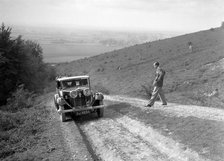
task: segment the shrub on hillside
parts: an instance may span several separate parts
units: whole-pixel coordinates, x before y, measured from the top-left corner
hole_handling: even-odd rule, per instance
[[[143,92],[146,98],[151,98],[152,94],[152,86],[149,84],[143,84],[145,85],[141,85],[141,92]]]
[[[7,27],[3,24],[0,28],[0,85],[1,83],[0,90],[0,105],[6,104],[8,96],[10,98],[11,93],[16,90],[18,84],[24,84],[24,88],[30,91],[38,92],[42,92],[45,86],[47,81],[52,80],[53,76],[55,79],[55,74],[54,69],[49,67],[48,65],[43,62],[42,49],[39,44],[35,42],[27,40],[23,40],[21,35],[14,39],[11,36],[11,28]]]
[[[83,75],[87,75],[88,73],[87,69],[86,71],[85,69],[82,73]]]
[[[102,85],[102,84],[99,83],[93,87],[94,90],[102,93],[108,95],[110,94],[110,92],[107,88]]]
[[[171,93],[179,90],[180,88],[181,83],[180,82],[176,82],[174,81],[173,83],[166,86],[165,85],[165,90],[167,93]]]
[[[14,112],[20,110],[18,109],[29,108],[33,105],[34,98],[36,95],[32,92],[30,92],[26,89],[24,89],[24,85],[20,85],[14,93],[12,93],[12,95],[9,99],[8,97],[7,104],[7,111],[11,111]]]
[[[187,92],[183,93],[183,96],[187,98],[188,99],[192,100],[196,105],[206,106],[207,105],[207,101],[204,95],[199,91],[194,91],[196,92]]]
[[[55,81],[51,81],[53,82],[46,83],[46,87],[44,89],[43,93],[46,94],[50,92],[54,92],[55,90]]]
[[[147,83],[143,85],[141,85],[142,88],[140,92],[143,93],[145,98],[150,99],[152,97],[153,87],[151,84],[152,83]],[[161,98],[157,97],[156,100],[159,100]]]

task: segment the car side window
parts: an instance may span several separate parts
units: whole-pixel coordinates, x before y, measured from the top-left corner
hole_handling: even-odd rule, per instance
[[[82,85],[87,85],[88,83],[87,79],[82,79],[81,82]]]
[[[58,90],[61,86],[60,87],[60,82],[58,80],[56,83],[57,85]]]
[[[76,86],[80,86],[80,81],[76,81]]]

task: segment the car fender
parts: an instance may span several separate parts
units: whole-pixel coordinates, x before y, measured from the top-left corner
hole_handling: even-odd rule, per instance
[[[54,101],[57,102],[57,100],[59,97],[58,93],[57,95],[56,93],[54,96]]]

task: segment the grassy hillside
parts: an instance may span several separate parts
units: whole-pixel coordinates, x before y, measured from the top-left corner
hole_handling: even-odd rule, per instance
[[[69,74],[73,75],[86,74],[90,75],[92,80],[92,84],[104,90],[108,90],[110,94],[118,94],[129,95],[139,97],[145,97],[145,92],[141,85],[149,87],[154,77],[153,61],[159,61],[166,72],[165,86],[164,87],[168,101],[172,102],[176,102],[184,104],[195,104],[221,107],[223,103],[221,99],[224,93],[224,87],[223,89],[224,79],[224,28],[216,28],[208,30],[184,35],[172,38],[140,44],[106,53],[96,56],[67,63],[57,65],[58,74]],[[193,45],[193,51],[189,50],[188,45],[191,41]],[[218,89],[218,95],[210,94],[216,89]]]

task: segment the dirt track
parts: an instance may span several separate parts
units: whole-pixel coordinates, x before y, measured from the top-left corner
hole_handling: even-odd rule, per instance
[[[208,120],[220,121],[224,121],[224,110],[219,109],[215,108],[206,107],[200,106],[190,105],[192,106],[186,105],[182,105],[173,103],[169,103],[168,106],[160,106],[159,103],[156,102],[154,107],[150,109],[157,109],[165,112],[171,116],[186,117],[187,117],[191,116]],[[107,100],[123,102],[129,103],[133,105],[142,109],[143,110],[147,110],[148,108],[143,106],[147,104],[147,101],[142,99],[126,97],[124,96],[107,96],[106,98]],[[166,107],[164,108],[161,107]]]
[[[174,104],[170,104],[164,107],[157,104],[150,109],[143,106],[148,102],[144,100],[118,96],[107,96],[105,102],[107,106],[105,110],[105,115],[102,119],[97,119],[95,114],[87,115],[81,117],[75,118],[76,125],[76,130],[80,130],[86,147],[79,150],[81,151],[87,150],[93,155],[86,155],[88,156],[87,160],[96,160],[115,161],[119,160],[124,161],[134,160],[167,161],[179,161],[222,160],[224,157],[224,127],[224,112],[223,110],[204,107],[192,106],[185,106]],[[71,152],[74,147],[77,151],[77,143],[72,143],[76,140],[72,133],[73,129],[66,128],[67,124],[75,123],[71,120],[62,125],[63,134]],[[73,161],[77,159],[76,157],[82,158],[78,155],[73,157]]]

